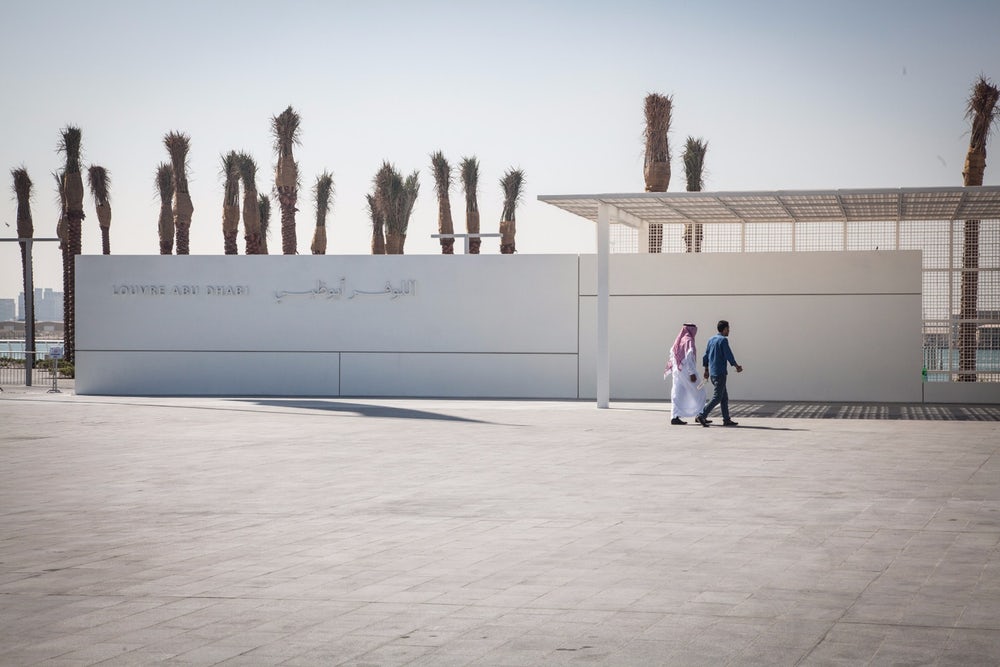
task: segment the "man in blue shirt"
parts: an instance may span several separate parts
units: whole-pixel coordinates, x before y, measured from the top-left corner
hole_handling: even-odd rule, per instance
[[[738,374],[744,369],[737,363],[729,346],[728,337],[730,329],[728,321],[720,320],[717,325],[718,334],[708,341],[703,357],[704,377],[711,380],[714,387],[714,393],[711,399],[707,402],[695,421],[705,427],[709,426],[708,416],[717,405],[721,405],[724,426],[737,426],[738,423],[730,419],[727,385],[727,364],[734,366]]]

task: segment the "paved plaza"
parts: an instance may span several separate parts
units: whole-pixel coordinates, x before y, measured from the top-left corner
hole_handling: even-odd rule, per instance
[[[592,402],[415,400],[89,397],[21,388],[0,393],[0,665],[151,665],[1000,665],[1000,424],[997,406],[972,409],[964,420],[936,419],[921,406],[889,406],[887,412],[736,404],[740,428],[671,426],[666,403],[618,403],[599,411]]]

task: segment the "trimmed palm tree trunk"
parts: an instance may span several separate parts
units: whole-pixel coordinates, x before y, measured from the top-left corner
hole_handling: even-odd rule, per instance
[[[473,156],[463,159],[460,166],[461,175],[466,203],[466,230],[470,234],[469,243],[469,254],[480,254],[481,238],[471,235],[480,233],[480,215],[478,207],[478,189],[479,167],[477,158]]]
[[[644,168],[645,190],[649,192],[667,192],[671,174],[668,136],[670,128],[672,112],[672,96],[650,93],[645,99],[645,149]],[[650,224],[648,252],[653,253],[662,253],[662,223]]]
[[[702,139],[688,136],[683,157],[687,188],[688,192],[700,192],[703,188],[704,160],[707,152],[708,144]],[[700,222],[695,224],[685,224],[684,233],[686,252],[701,252],[703,236],[703,226]]]
[[[110,238],[111,210],[109,189],[110,185],[110,175],[104,167],[93,165],[88,168],[88,181],[91,193],[94,198],[96,211],[102,235],[102,251],[104,255],[110,255]]]
[[[60,202],[59,215],[56,228],[56,234],[60,241],[59,246],[61,253],[63,281],[63,309],[64,333],[65,331],[65,323],[69,315],[69,303],[66,297],[70,282],[71,258],[69,251],[66,220],[66,201],[64,173],[59,171],[52,174],[55,179],[59,202]]]
[[[431,156],[431,163],[439,205],[438,218],[438,233],[441,235],[454,234],[454,229],[450,204],[451,168],[442,152],[438,151]],[[439,238],[443,254],[454,254],[455,238]]]
[[[71,364],[75,362],[75,257],[82,252],[82,222],[85,217],[83,207],[84,187],[80,164],[81,130],[75,127],[70,126],[64,129],[60,149],[66,156],[65,166],[63,174],[63,187],[65,195],[65,230],[64,275],[68,274],[65,286],[64,301],[64,357]]]
[[[293,156],[293,146],[299,143],[299,133],[300,117],[290,106],[279,115],[272,118],[272,130],[275,140],[275,148],[278,158],[276,169],[275,184],[281,210],[282,252],[286,255],[297,255],[297,244],[295,220],[298,184],[298,167]]]
[[[401,238],[403,191],[404,181],[393,165],[384,161],[374,180],[374,197],[377,214],[383,223],[385,232],[385,254],[401,254],[402,244]]]
[[[975,382],[977,365],[979,258],[979,242],[980,220],[966,220],[964,224],[963,263],[961,286],[959,334],[959,382]],[[967,107],[967,118],[972,120],[970,143],[963,171],[964,186],[979,186],[983,185],[986,160],[986,146],[990,132],[998,117],[997,106],[1000,90],[981,76],[974,85]]]
[[[386,254],[385,228],[384,221],[375,195],[369,193],[366,198],[369,208],[369,212],[372,224],[372,237],[371,250],[373,255],[382,255]]]
[[[401,224],[399,238],[398,254],[404,254],[405,243],[408,227],[414,206],[419,194],[419,171],[415,170],[404,181],[400,205]]]
[[[176,239],[176,255],[189,255],[189,232],[193,214],[193,205],[189,192],[186,172],[187,166],[187,158],[190,146],[190,136],[175,131],[167,134],[163,140],[170,155],[173,177],[174,199],[173,208]]]
[[[261,233],[261,254],[269,255],[267,240],[270,227],[270,223],[271,205],[269,197],[263,193],[259,193],[258,200],[258,205]]]
[[[173,193],[173,174],[171,165],[167,163],[159,163],[156,174],[156,185],[160,200],[160,211],[158,221],[159,251],[161,255],[171,255],[173,251],[174,237],[174,229],[172,203]]]
[[[333,182],[332,175],[325,171],[317,178],[314,188],[314,195],[316,203],[316,224],[311,246],[311,252],[315,255],[325,255],[327,247],[326,218],[332,202],[333,188]],[[371,197],[369,196],[369,206],[371,206]]]
[[[256,180],[257,166],[252,157],[245,153],[240,153],[238,161],[238,167],[240,171],[243,188],[243,199],[242,214],[244,225],[245,251],[247,255],[256,254],[263,254],[263,244]]]
[[[17,202],[16,223],[17,234],[19,239],[29,239],[34,237],[33,222],[30,209],[30,201],[32,184],[26,168],[22,167],[12,170],[13,186]],[[21,253],[23,290],[26,301],[30,298],[33,286],[32,266],[28,254],[28,243],[22,240],[19,244]],[[34,366],[35,335],[34,318],[33,311],[30,318],[25,316],[25,346],[26,354],[25,363],[30,367]]]
[[[238,167],[239,156],[235,151],[231,151],[222,157],[222,171],[224,183],[223,220],[222,226],[223,230],[224,251],[226,255],[238,255],[238,233],[240,217],[239,184],[240,175]]]
[[[504,201],[502,215],[500,223],[501,245],[501,254],[514,254],[516,250],[515,238],[516,234],[516,207],[521,197],[524,180],[523,170],[509,169],[499,183],[504,193]]]

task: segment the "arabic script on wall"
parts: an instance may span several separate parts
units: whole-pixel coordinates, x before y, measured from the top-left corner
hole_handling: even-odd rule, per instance
[[[327,300],[354,299],[360,297],[381,297],[395,300],[401,297],[415,296],[416,279],[404,279],[397,282],[386,281],[383,287],[374,289],[362,289],[349,286],[346,277],[342,277],[334,286],[330,286],[324,281],[318,280],[315,289],[300,291],[281,290],[275,292],[275,300],[280,303],[287,299],[296,298],[322,299]]]

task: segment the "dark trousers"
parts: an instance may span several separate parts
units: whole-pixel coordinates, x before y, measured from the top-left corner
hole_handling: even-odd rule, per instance
[[[717,405],[721,405],[721,409],[724,422],[730,421],[729,402],[727,387],[727,375],[721,375],[719,376],[711,376],[711,381],[714,387],[714,393],[711,399],[707,402],[702,411],[701,416],[706,419]]]

